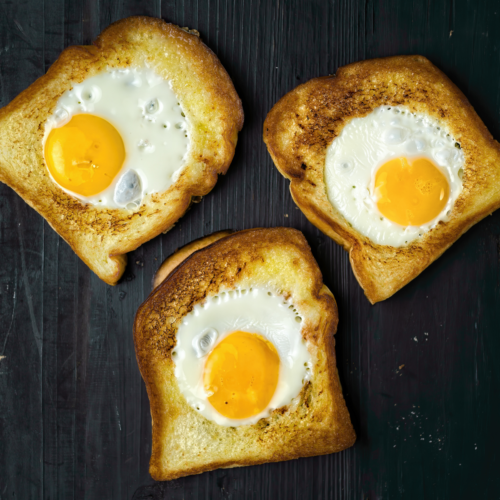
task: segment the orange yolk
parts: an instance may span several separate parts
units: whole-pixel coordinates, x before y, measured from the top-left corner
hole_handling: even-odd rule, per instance
[[[446,205],[450,192],[449,184],[444,174],[429,160],[425,158],[420,158],[409,160],[404,157],[389,160],[379,168],[376,173],[374,186],[379,211],[388,219],[403,226],[418,226],[429,222],[439,215]]]
[[[108,187],[121,168],[125,158],[125,148],[122,138],[115,128],[107,121],[97,116],[89,114],[77,114],[63,127],[55,128],[50,132],[45,145],[45,158],[49,171],[56,182],[62,187],[82,196],[91,196],[99,193]]]
[[[208,400],[219,413],[226,417],[234,419],[242,419],[256,415],[265,409],[273,397],[278,381],[280,361],[279,356],[274,346],[261,335],[239,331],[236,331],[224,338],[213,350],[208,357],[204,368],[203,381],[205,389],[209,395]]]

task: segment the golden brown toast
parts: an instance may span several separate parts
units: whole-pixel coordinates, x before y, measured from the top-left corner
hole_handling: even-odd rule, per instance
[[[183,29],[158,19],[143,17],[131,17],[112,24],[98,37],[92,46],[75,46],[65,49],[47,72],[0,111],[0,180],[10,186],[31,206],[41,214],[95,273],[108,284],[115,285],[123,273],[126,263],[126,254],[157,235],[168,230],[186,211],[192,202],[207,194],[215,185],[218,175],[226,173],[234,154],[238,131],[242,129],[243,117],[241,102],[228,75],[215,55],[200,40],[197,32]],[[141,67],[146,65],[169,81],[191,124],[191,146],[186,164],[177,181],[166,191],[148,195],[141,206],[135,210],[98,208],[81,202],[67,194],[52,181],[45,165],[43,150],[44,127],[60,96],[74,85],[108,68]]]
[[[302,234],[297,230],[285,228],[247,230],[224,236],[213,243],[213,238],[198,241],[199,250],[178,251],[187,258],[170,272],[138,310],[134,325],[134,336],[137,360],[149,394],[153,428],[153,442],[150,472],[155,480],[167,480],[215,469],[257,464],[337,452],[351,446],[356,438],[342,394],[335,361],[334,340],[338,317],[335,299],[323,282],[321,273]],[[312,359],[313,375],[290,405],[274,410],[269,417],[259,420],[256,424],[231,427],[219,425],[196,412],[186,401],[177,384],[171,353],[176,344],[177,329],[183,318],[196,305],[224,290],[260,286],[270,288],[292,300],[303,316],[302,334]]]
[[[353,272],[372,304],[389,297],[418,275],[473,225],[500,207],[500,145],[495,141],[462,92],[439,70],[422,56],[399,56],[354,63],[339,69],[336,75],[314,79],[298,87],[284,96],[269,112],[264,125],[264,140],[277,169],[291,181],[290,188],[293,199],[310,221],[348,251]],[[462,192],[455,203],[448,220],[440,223],[415,241],[403,247],[378,245],[354,229],[328,200],[324,178],[325,159],[327,148],[353,118],[365,116],[381,105],[396,106],[403,105],[413,112],[427,114],[445,124],[461,146],[465,157]]]

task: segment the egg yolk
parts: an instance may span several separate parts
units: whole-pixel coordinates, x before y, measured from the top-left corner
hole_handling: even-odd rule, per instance
[[[205,390],[209,395],[208,400],[219,413],[226,417],[234,419],[241,419],[253,416],[263,411],[272,399],[278,382],[280,359],[275,347],[263,337],[258,334],[237,331],[230,334],[219,343],[208,356],[204,369],[203,380]]]
[[[77,114],[68,123],[61,127],[52,129],[45,143],[45,158],[48,169],[56,182],[62,187],[82,196],[91,196],[99,193],[108,187],[122,167],[125,157],[125,148],[122,138],[116,129],[106,120],[97,116],[89,114]]]
[[[381,166],[376,173],[374,185],[378,210],[388,219],[403,226],[418,226],[429,222],[439,215],[446,205],[450,192],[449,184],[445,176],[438,167],[426,158],[420,158],[409,160],[404,157],[390,160]]]

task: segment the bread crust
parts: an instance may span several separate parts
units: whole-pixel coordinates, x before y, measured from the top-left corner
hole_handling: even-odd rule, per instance
[[[341,451],[354,443],[355,435],[343,397],[336,367],[333,337],[339,320],[334,297],[322,281],[321,273],[302,234],[297,230],[286,228],[245,230],[226,236],[193,253],[172,271],[139,308],[134,325],[134,337],[137,359],[149,396],[153,426],[153,445],[149,471],[155,480],[167,480],[215,469],[286,460]],[[205,418],[188,405],[177,386],[171,352],[176,343],[176,332],[182,318],[207,297],[237,287],[263,286],[280,291],[285,298],[290,298],[299,309],[303,318],[302,332],[312,358],[313,376],[290,405],[277,409],[268,417],[253,425],[244,425],[236,428],[221,426]]]
[[[372,305],[389,297],[418,275],[473,225],[500,207],[500,145],[493,138],[464,95],[443,73],[422,56],[397,56],[359,62],[340,68],[336,75],[313,79],[289,92],[270,111],[264,123],[264,140],[277,169],[291,181],[290,190],[294,201],[313,224],[348,251],[353,272]],[[402,104],[414,112],[427,114],[445,124],[462,148],[465,159],[462,191],[454,205],[449,218],[410,244],[398,248],[376,244],[350,226],[342,215],[328,200],[324,176],[325,159],[327,148],[353,118],[365,116],[381,105],[397,106]]]
[[[244,124],[241,102],[227,73],[213,52],[200,41],[197,32],[179,28],[160,19],[144,17],[131,17],[112,24],[100,34],[92,46],[73,46],[65,49],[45,74],[0,111],[0,180],[10,186],[31,206],[41,214],[95,273],[108,284],[115,285],[125,270],[126,254],[157,235],[170,229],[189,207],[192,201],[197,201],[214,187],[219,174],[226,173],[234,154],[238,133]],[[45,165],[43,150],[44,126],[62,94],[78,83],[106,69],[147,65],[170,82],[191,124],[191,147],[186,166],[175,183],[164,192],[147,195],[143,205],[134,211],[123,209],[104,209],[85,204],[65,193],[51,180]]]

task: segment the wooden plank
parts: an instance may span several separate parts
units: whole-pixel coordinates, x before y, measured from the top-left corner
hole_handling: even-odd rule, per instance
[[[75,453],[74,438],[74,410],[77,396],[76,389],[76,332],[74,319],[77,311],[76,295],[78,259],[69,246],[44,222],[43,324],[44,340],[44,348],[42,360],[42,370],[44,385],[42,422],[43,426],[43,461],[44,465],[43,498],[72,498],[74,487],[74,457]],[[45,71],[55,61],[64,47],[65,19],[64,1],[54,1],[44,8],[44,61]]]
[[[42,376],[43,333],[42,314],[44,248],[43,244],[44,220],[34,212],[13,192],[5,186],[0,185],[0,239],[3,256],[0,271],[0,406],[2,410],[0,421],[0,494],[2,498],[35,498],[40,496],[43,488],[43,430],[41,418],[44,386]],[[42,4],[34,5],[28,1],[21,1],[0,6],[0,105],[4,105],[44,72],[44,33]]]

